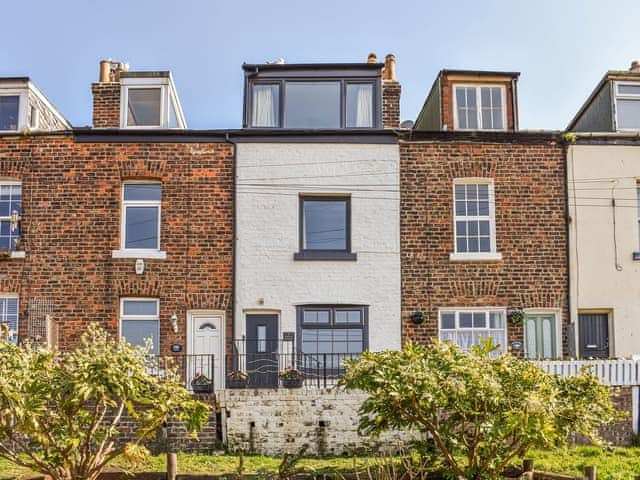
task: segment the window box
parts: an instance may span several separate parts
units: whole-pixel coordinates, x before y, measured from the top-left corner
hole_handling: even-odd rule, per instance
[[[301,388],[303,384],[303,377],[299,376],[301,377],[295,378],[282,378],[281,381],[283,387],[286,388]]]
[[[191,385],[193,393],[212,393],[213,391],[213,385],[212,383],[206,384],[196,384],[192,383]]]

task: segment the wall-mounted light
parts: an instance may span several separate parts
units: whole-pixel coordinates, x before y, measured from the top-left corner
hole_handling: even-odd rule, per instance
[[[136,274],[140,275],[144,273],[145,267],[145,263],[143,259],[139,258],[138,258],[135,263],[135,270]]]
[[[174,312],[171,317],[171,322],[172,328],[174,333],[178,333],[178,317],[177,313]]]

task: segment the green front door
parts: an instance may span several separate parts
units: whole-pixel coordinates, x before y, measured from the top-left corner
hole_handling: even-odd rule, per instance
[[[556,343],[556,319],[554,314],[527,314],[525,317],[525,354],[528,359],[553,359],[557,357]]]

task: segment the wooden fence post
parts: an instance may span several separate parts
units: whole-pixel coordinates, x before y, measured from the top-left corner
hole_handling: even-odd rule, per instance
[[[597,471],[596,466],[586,466],[584,471],[586,480],[597,480],[596,475],[597,477]]]
[[[167,452],[167,480],[176,480],[177,470],[177,453],[171,452]]]

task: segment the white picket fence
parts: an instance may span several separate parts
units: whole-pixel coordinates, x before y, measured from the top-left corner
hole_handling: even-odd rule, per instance
[[[587,369],[600,378],[601,384],[612,386],[636,386],[640,385],[640,360],[632,359],[605,359],[603,360],[552,360],[536,361],[535,363],[549,373],[564,377],[569,377],[578,375],[583,369]]]

